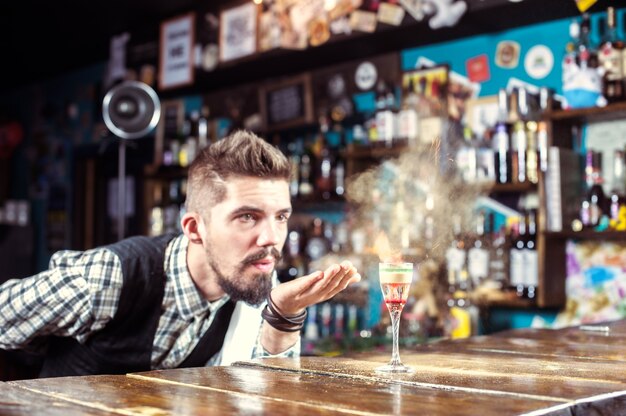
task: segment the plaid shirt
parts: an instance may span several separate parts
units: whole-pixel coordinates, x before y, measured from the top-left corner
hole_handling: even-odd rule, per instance
[[[27,347],[34,338],[44,335],[70,336],[82,343],[86,341],[92,333],[102,329],[115,315],[123,281],[120,260],[113,252],[101,247],[86,251],[60,251],[53,256],[48,270],[28,278],[10,280],[0,287],[0,329],[0,348],[11,349]],[[188,239],[182,234],[170,242],[166,248],[164,266],[166,281],[161,315],[154,339],[151,361],[152,369],[176,368],[192,351],[203,334],[210,326],[217,310],[227,302],[228,295],[212,303],[204,299],[195,287],[187,268],[186,258]],[[262,348],[259,336],[251,358],[273,356]],[[297,342],[293,347],[282,353],[274,356],[291,357],[298,355],[300,346]],[[217,355],[206,364],[212,366]]]

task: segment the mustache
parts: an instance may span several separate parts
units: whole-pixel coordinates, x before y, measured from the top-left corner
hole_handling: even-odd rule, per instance
[[[273,257],[276,263],[282,258],[282,255],[276,248],[272,247],[273,248],[268,248],[252,254],[246,257],[242,262],[244,264],[249,264],[268,257],[268,255]]]

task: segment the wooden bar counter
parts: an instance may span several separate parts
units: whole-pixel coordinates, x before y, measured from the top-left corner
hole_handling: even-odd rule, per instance
[[[364,353],[335,358],[305,357],[298,359],[268,359],[240,362],[228,367],[213,367],[154,371],[115,376],[91,376],[25,380],[0,383],[0,415],[75,415],[79,414],[162,415],[264,414],[281,415],[369,415],[392,414],[441,415],[626,415],[626,320],[555,330],[523,329],[456,341],[444,341],[401,352],[403,362],[415,369],[414,373],[402,375],[377,374],[373,369],[389,360],[389,353]]]

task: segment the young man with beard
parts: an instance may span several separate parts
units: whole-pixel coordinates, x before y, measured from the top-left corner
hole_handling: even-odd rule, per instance
[[[348,260],[283,284],[277,284],[274,271],[285,241],[291,208],[289,188],[290,164],[281,152],[252,133],[239,131],[203,150],[189,168],[186,212],[181,221],[183,234],[154,237],[132,237],[110,245],[82,252],[62,251],[52,257],[49,269],[29,278],[11,280],[0,286],[0,345],[4,349],[39,349],[46,352],[40,376],[115,374],[147,370],[210,365],[227,365],[235,361],[267,356],[298,356],[299,336],[308,306],[329,299],[361,277]]]

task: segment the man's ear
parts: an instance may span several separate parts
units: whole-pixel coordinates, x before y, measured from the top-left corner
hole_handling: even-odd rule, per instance
[[[181,219],[181,227],[185,235],[186,235],[190,242],[198,244],[202,244],[202,240],[203,232],[204,225],[202,217],[197,213],[193,212],[186,212]]]

